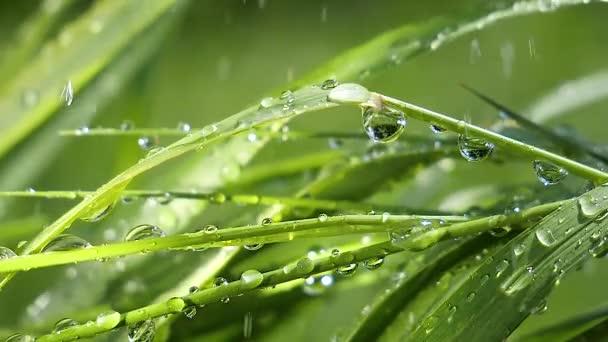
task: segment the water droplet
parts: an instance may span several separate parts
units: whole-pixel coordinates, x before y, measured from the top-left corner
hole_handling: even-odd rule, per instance
[[[252,131],[252,132],[249,133],[247,137],[248,141],[254,143],[252,142],[256,142],[258,138],[256,133]]]
[[[43,252],[52,252],[73,250],[75,249],[90,248],[91,244],[87,241],[79,237],[69,234],[62,234],[57,237],[50,242],[44,247]]]
[[[319,223],[320,222],[322,223],[327,222],[328,218],[328,215],[327,215],[323,213],[318,216]]]
[[[503,226],[505,227],[501,227],[493,229],[490,230],[490,234],[495,237],[503,237],[507,235],[511,230],[511,228],[507,226]],[[490,222],[488,223],[492,226],[492,222]],[[490,221],[493,219],[491,217]]]
[[[476,38],[471,41],[470,50],[469,60],[471,64],[473,64],[477,62],[480,58],[482,54],[481,51],[479,40]]]
[[[404,130],[407,123],[403,112],[384,107],[379,110],[373,107],[363,107],[362,112],[363,126],[365,131],[370,139],[376,142],[387,143],[397,140]]]
[[[422,325],[426,334],[430,334],[434,329],[438,322],[438,318],[435,316],[428,316],[422,323]]]
[[[328,145],[330,149],[336,149],[340,148],[343,144],[343,141],[333,137],[328,139]]]
[[[191,286],[188,291],[189,294],[193,294],[199,291],[199,287],[197,286]]]
[[[8,337],[5,341],[6,342],[35,342],[35,338],[33,336],[20,334],[19,332]]]
[[[221,286],[228,285],[228,282],[226,278],[220,277],[216,277],[213,283],[213,287],[217,287]]]
[[[578,200],[579,207],[582,215],[587,218],[593,218],[597,216],[601,213],[602,209],[598,199],[590,195],[587,194],[582,196]]]
[[[74,326],[78,326],[79,324],[78,322],[72,319],[68,318],[64,318],[56,322],[53,332],[57,334],[61,332],[61,331]]]
[[[446,129],[437,125],[435,125],[431,124],[430,127],[431,131],[436,134],[446,132]]]
[[[282,108],[284,112],[289,112],[293,110],[296,101],[294,93],[290,90],[286,90],[281,93],[280,98],[283,102],[283,108]]]
[[[242,286],[247,289],[252,289],[257,287],[263,282],[264,278],[263,274],[256,270],[248,270],[242,273],[240,278]]]
[[[550,228],[540,227],[541,228],[537,229],[535,233],[538,240],[541,244],[548,247],[553,245],[554,243],[555,245],[556,240]]]
[[[363,262],[363,266],[367,269],[370,270],[374,270],[380,267],[384,262],[384,258],[382,257],[374,257],[369,259],[368,259]]]
[[[525,245],[521,244],[519,244],[513,248],[513,252],[516,257],[517,257],[524,253],[526,249]]]
[[[97,315],[95,322],[98,326],[110,329],[114,327],[119,323],[120,319],[120,313],[119,313],[115,311],[106,311]]]
[[[553,185],[558,183],[562,180],[568,175],[568,171],[561,167],[551,163],[543,161],[535,160],[533,163],[533,167],[535,171],[537,177],[542,184],[546,186]]]
[[[530,310],[530,313],[533,314],[542,314],[547,311],[548,308],[546,300],[541,300],[541,302]]]
[[[384,223],[388,222],[388,221],[390,217],[390,213],[386,212],[382,213],[381,217],[382,223]]]
[[[155,330],[155,324],[152,318],[144,321],[133,324],[128,326],[128,330],[127,331],[129,342],[151,342],[154,340]]]
[[[262,226],[270,225],[272,223],[272,219],[268,217],[267,217],[263,219],[261,223]]]
[[[481,276],[480,280],[480,284],[483,285],[490,279],[490,276],[487,274],[485,274]]]
[[[114,202],[104,207],[93,206],[79,217],[81,220],[87,222],[97,222],[107,217],[114,207],[116,202]]]
[[[3,260],[11,258],[16,256],[16,253],[14,252],[10,249],[6,247],[0,246],[0,260]]]
[[[509,266],[509,261],[505,259],[501,260],[496,266],[496,278],[499,278],[506,270]]]
[[[243,247],[247,250],[251,251],[255,251],[260,249],[265,245],[261,243],[257,243],[259,244],[252,244],[244,245]]]
[[[61,93],[61,97],[62,97],[64,101],[66,106],[70,106],[72,104],[74,96],[74,91],[71,79],[64,87]]]
[[[332,257],[336,257],[340,256],[340,250],[336,248],[335,248],[331,250],[331,255]]]
[[[336,269],[336,273],[342,276],[352,276],[355,272],[358,266],[358,264],[356,263],[352,263],[350,264],[341,266]]]
[[[321,89],[326,90],[333,89],[338,86],[338,82],[334,79],[326,79],[321,85]]]
[[[136,241],[164,237],[167,235],[163,230],[156,226],[148,224],[143,224],[135,227],[130,230],[125,237],[125,241]]]
[[[467,302],[471,302],[475,299],[476,295],[476,292],[471,292],[467,295],[466,300]]]
[[[190,319],[194,318],[197,313],[197,309],[196,306],[192,305],[190,306],[188,306],[183,309],[184,316]]]
[[[346,84],[341,84],[332,89],[328,95],[328,100],[334,102],[344,104],[359,104],[367,102],[371,98],[371,93],[364,87],[358,84],[352,83],[344,83]]]
[[[179,130],[184,133],[189,133],[192,129],[191,125],[189,123],[185,122],[179,122],[177,127],[178,129]]]
[[[478,138],[474,137],[468,137],[461,134],[458,138],[458,143],[460,154],[468,161],[474,162],[481,161],[485,159],[490,155],[494,148],[494,144],[490,143]]]
[[[275,100],[271,97],[265,97],[267,98],[263,98],[260,102],[260,108],[268,108],[272,106],[274,101]]]
[[[207,225],[204,229],[204,233],[207,234],[213,234],[217,233],[218,229],[217,226],[213,225]]]
[[[149,150],[156,146],[157,144],[157,138],[148,136],[145,136],[138,138],[137,143],[140,148],[144,150]]]

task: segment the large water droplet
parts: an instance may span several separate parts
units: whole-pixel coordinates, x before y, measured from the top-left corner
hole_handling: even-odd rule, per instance
[[[391,109],[384,107],[377,109],[373,107],[364,107],[362,110],[362,117],[364,129],[370,139],[376,142],[387,143],[397,140],[404,130],[406,125],[406,121],[404,113],[400,111]]]
[[[458,138],[458,143],[460,154],[468,161],[474,162],[481,161],[485,159],[490,155],[494,148],[494,144],[485,141],[479,138],[473,137],[469,137],[461,134]]]
[[[220,277],[216,277],[213,283],[213,287],[217,287],[221,286],[228,285],[228,282],[226,278]]]
[[[256,287],[260,285],[264,279],[263,274],[256,270],[247,270],[241,274],[241,282],[243,287],[247,289],[251,289]]]
[[[350,264],[341,266],[336,269],[336,273],[343,276],[352,276],[355,272],[358,266],[358,264],[356,263],[352,263]]]
[[[587,218],[593,218],[599,215],[602,211],[599,200],[591,195],[586,194],[582,196],[578,199],[579,208],[582,215]]]
[[[369,270],[374,270],[380,267],[384,262],[384,258],[382,257],[374,257],[364,261],[363,264],[364,267]]]
[[[3,260],[11,258],[16,256],[16,253],[14,252],[10,249],[6,247],[0,246],[0,260]]]
[[[96,222],[101,220],[108,216],[114,207],[115,205],[115,201],[106,206],[100,207],[94,205],[81,215],[80,218],[82,221],[89,222]]]
[[[130,230],[125,237],[125,241],[135,241],[156,238],[165,237],[166,233],[161,229],[156,226],[148,224],[143,224],[135,227]]]
[[[92,245],[87,241],[79,237],[69,234],[62,234],[57,237],[50,242],[44,247],[43,252],[48,252],[65,251],[77,249],[88,248]]]
[[[154,338],[155,330],[155,324],[152,318],[144,321],[133,324],[128,326],[128,330],[127,331],[129,342],[152,342]]]
[[[541,244],[548,247],[553,245],[556,241],[556,239],[553,234],[553,233],[550,228],[540,227],[542,228],[537,229],[535,233],[538,240]]]
[[[533,162],[533,167],[535,171],[537,177],[542,184],[546,186],[553,185],[558,183],[562,180],[568,175],[568,171],[561,167],[551,163],[537,160]]]
[[[5,341],[6,342],[34,342],[35,340],[34,336],[20,334],[19,332],[8,337]]]
[[[358,84],[352,83],[347,83],[336,86],[334,89],[332,89],[328,95],[328,100],[334,102],[344,104],[359,104],[367,102],[371,98],[371,93],[364,87]]]
[[[79,325],[80,324],[76,321],[67,317],[56,322],[53,332],[54,333],[60,333],[61,331],[71,327]]]

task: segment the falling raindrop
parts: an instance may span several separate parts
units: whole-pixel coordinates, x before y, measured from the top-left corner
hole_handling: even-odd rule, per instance
[[[48,252],[67,251],[76,249],[89,248],[91,247],[91,244],[87,241],[79,237],[69,234],[62,234],[57,237],[50,242],[44,247],[43,252]]]
[[[404,113],[400,111],[391,109],[384,107],[378,110],[373,107],[362,107],[362,117],[364,129],[370,139],[376,142],[387,143],[397,140],[403,132],[407,122]]]
[[[251,312],[247,312],[244,316],[243,335],[244,339],[249,339],[252,337],[253,325],[253,315]]]
[[[155,238],[165,237],[166,233],[161,229],[156,226],[148,224],[143,224],[135,227],[128,231],[125,237],[125,241],[136,241]]]
[[[74,326],[78,326],[79,324],[78,322],[72,319],[68,318],[64,318],[56,322],[53,332],[57,334],[61,332],[61,331]]]
[[[458,140],[458,144],[460,153],[467,161],[476,162],[481,161],[485,159],[490,155],[494,148],[494,144],[485,141],[479,138],[474,137],[470,137],[463,135],[459,135]]]
[[[469,60],[471,64],[475,64],[481,57],[482,55],[479,40],[474,38],[471,42],[470,47],[470,51]]]
[[[66,106],[70,106],[72,104],[74,96],[74,91],[72,83],[70,79],[64,87],[61,93],[61,97],[62,97],[64,101]]]
[[[553,185],[558,183],[562,180],[568,175],[568,171],[561,167],[551,163],[543,161],[535,160],[533,163],[533,167],[535,171],[537,177],[542,184],[546,186]]]
[[[327,21],[327,6],[323,5],[321,9],[321,21],[322,23],[326,23]]]
[[[135,323],[128,326],[127,334],[129,342],[151,342],[154,340],[155,330],[155,324],[152,318],[144,321]]]
[[[507,42],[501,46],[500,51],[500,55],[502,60],[503,66],[503,73],[507,79],[511,77],[512,73],[513,65],[515,54],[515,49],[513,43]]]

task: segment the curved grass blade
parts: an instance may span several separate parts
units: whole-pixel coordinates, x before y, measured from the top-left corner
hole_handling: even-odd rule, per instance
[[[608,207],[608,202],[599,199],[608,195],[608,187],[599,187],[576,199],[572,200],[544,218],[536,225],[520,234],[487,259],[444,303],[428,314],[425,319],[408,339],[415,340],[425,339],[450,341],[465,338],[475,340],[496,340],[506,338],[529,314],[542,309],[546,297],[556,282],[566,272],[579,266],[585,259],[602,252],[604,245],[601,241],[606,232],[608,221],[604,220]],[[476,329],[470,329],[470,321],[476,321]],[[450,310],[453,305],[456,309]]]

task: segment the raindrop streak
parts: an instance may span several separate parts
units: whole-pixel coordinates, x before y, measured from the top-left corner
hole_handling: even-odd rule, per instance
[[[490,143],[478,138],[474,137],[468,137],[464,135],[459,135],[458,140],[458,145],[460,153],[466,160],[472,162],[476,162],[481,161],[487,158],[492,152],[494,148],[494,144]]]
[[[358,264],[356,263],[351,263],[351,264],[338,267],[336,270],[336,273],[342,276],[352,276],[355,272],[358,266]]]
[[[0,260],[3,260],[11,258],[16,256],[16,253],[15,253],[10,249],[6,247],[0,246]]]
[[[72,104],[74,96],[74,91],[71,79],[65,86],[62,91],[61,96],[62,97],[64,101],[66,106],[70,106]]]
[[[143,224],[135,227],[130,230],[125,237],[125,241],[136,241],[155,238],[165,237],[166,233],[161,229],[156,226],[148,224]]]
[[[363,127],[369,138],[375,142],[388,143],[397,140],[403,132],[407,122],[403,112],[396,110],[389,109],[385,107],[379,110],[372,107],[363,107],[362,112]]]
[[[369,270],[374,270],[380,267],[384,262],[384,258],[382,257],[375,257],[364,261],[363,264],[364,267]]]
[[[479,40],[474,38],[471,42],[470,49],[470,53],[469,60],[471,64],[475,64],[481,57],[482,55]]]
[[[243,337],[246,339],[250,339],[252,337],[253,323],[253,316],[251,312],[247,312],[244,317],[243,333]]]
[[[603,208],[599,203],[598,199],[590,195],[583,195],[578,199],[578,203],[580,211],[583,216],[587,218],[594,218],[600,214]]]
[[[79,324],[78,322],[72,319],[68,318],[64,318],[64,319],[59,320],[55,325],[53,332],[57,334],[61,332],[61,331],[74,326],[78,326]]]
[[[533,163],[533,167],[535,171],[537,177],[542,184],[546,186],[553,185],[558,183],[562,180],[568,175],[568,171],[561,167],[551,163],[543,161],[535,160]]]
[[[500,55],[502,60],[503,66],[503,73],[507,79],[511,77],[512,73],[513,65],[515,54],[515,50],[514,46],[511,42],[507,42],[501,46],[500,51]]]
[[[48,252],[67,251],[76,249],[89,248],[91,247],[91,244],[87,241],[79,237],[69,234],[62,234],[57,237],[46,245],[43,250],[43,252]]]
[[[18,333],[10,336],[4,341],[7,342],[34,342],[35,340],[36,339],[32,336],[28,335],[23,335]]]
[[[128,337],[129,342],[152,342],[154,338],[155,327],[155,323],[152,319],[148,319],[148,320],[140,322],[134,324],[129,326],[127,331]]]

